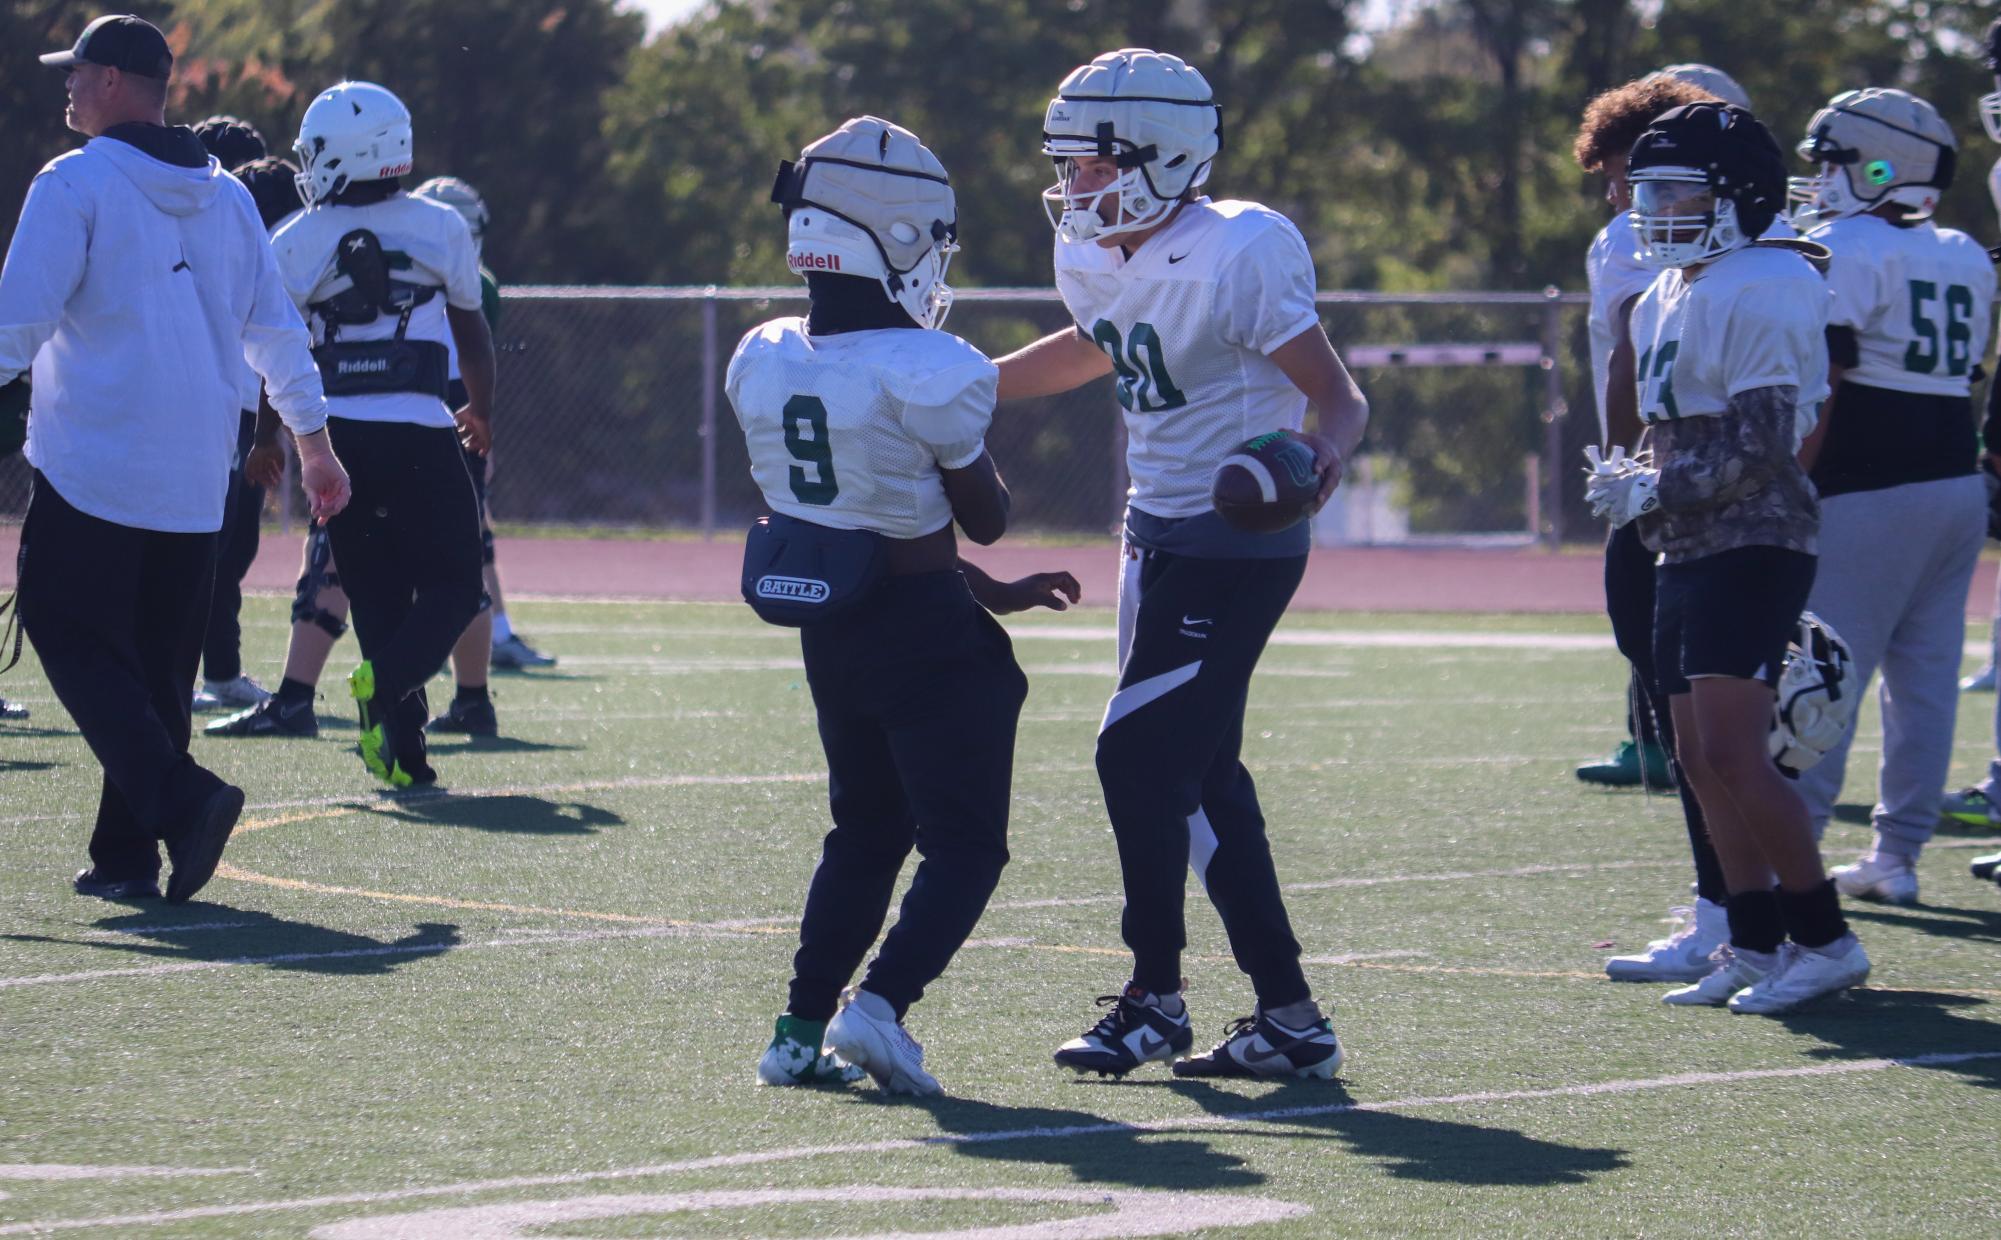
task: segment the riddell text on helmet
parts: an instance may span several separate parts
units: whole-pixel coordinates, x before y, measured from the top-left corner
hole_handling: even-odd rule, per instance
[[[802,253],[789,255],[787,259],[788,267],[795,272],[811,270],[841,271],[841,263],[838,255],[828,255]]]

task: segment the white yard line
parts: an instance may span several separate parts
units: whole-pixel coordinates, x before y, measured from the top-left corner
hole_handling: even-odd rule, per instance
[[[1933,1054],[1788,1067],[1615,1080],[1529,1090],[1485,1091],[1369,1102],[1346,1102],[1133,1122],[1116,1122],[905,1138],[859,1143],[805,1146],[701,1157],[600,1171],[517,1176],[372,1192],[359,1192],[96,1217],[43,1220],[0,1226],[0,1236],[86,1229],[154,1226],[202,1219],[463,1196],[476,1194],[634,1180],[684,1173],[765,1165],[817,1158],[844,1158],[1035,1140],[1057,1140],[1106,1135],[1156,1134],[1234,1128],[1249,1122],[1291,1123],[1352,1113],[1396,1112],[1432,1108],[1632,1094],[1669,1089],[1865,1074],[1900,1068],[1940,1068],[2001,1058],[2001,1051]]]

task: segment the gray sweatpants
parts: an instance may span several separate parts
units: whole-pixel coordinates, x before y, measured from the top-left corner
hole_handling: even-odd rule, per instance
[[[1976,475],[1842,495],[1823,500],[1818,571],[1807,607],[1834,627],[1847,644],[1855,662],[1855,688],[1859,693],[1879,667],[1884,675],[1879,691],[1884,737],[1873,822],[1879,851],[1914,857],[1934,832],[1951,760],[1968,589],[1985,533],[1986,487]],[[1829,820],[1844,778],[1853,729],[1840,746],[1803,774],[1799,782],[1817,838]]]

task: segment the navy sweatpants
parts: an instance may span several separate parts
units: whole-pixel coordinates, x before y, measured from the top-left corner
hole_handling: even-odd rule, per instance
[[[242,582],[255,558],[260,539],[266,490],[248,479],[242,469],[254,442],[256,411],[246,410],[242,415],[238,444],[222,528],[217,539],[217,566],[206,634],[203,643],[203,675],[210,681],[230,681],[242,674],[240,613],[242,604]]]
[[[902,864],[914,846],[920,859],[898,916],[861,984],[903,1013],[944,970],[976,925],[1008,859],[1006,837],[1016,725],[1027,688],[1005,631],[974,600],[957,571],[889,578],[851,611],[801,631],[803,654],[829,770],[833,822],[809,887],[787,1010],[807,1020],[826,1020],[883,925]]]
[[[54,691],[103,768],[100,799],[89,849],[96,874],[110,880],[154,878],[161,868],[159,842],[177,837],[222,781],[190,758],[191,693],[209,606],[216,535],[158,532],[123,526],[83,513],[67,501],[37,472],[21,538],[18,595],[21,621]]]
[[[1097,740],[1096,763],[1119,853],[1126,901],[1121,932],[1134,957],[1133,980],[1149,992],[1170,993],[1181,989],[1181,955],[1186,945],[1184,910],[1185,880],[1191,862],[1222,919],[1236,960],[1267,1010],[1310,997],[1279,885],[1252,776],[1239,760],[1249,683],[1264,648],[1304,574],[1306,556],[1271,559],[1206,559],[1141,550],[1130,564],[1122,592],[1139,591],[1129,650]]]

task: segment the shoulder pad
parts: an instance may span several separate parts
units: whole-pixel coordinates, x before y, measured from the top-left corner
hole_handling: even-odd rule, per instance
[[[1757,247],[1785,250],[1798,254],[1824,276],[1828,273],[1833,251],[1821,243],[1803,238],[1761,238],[1751,243]]]

